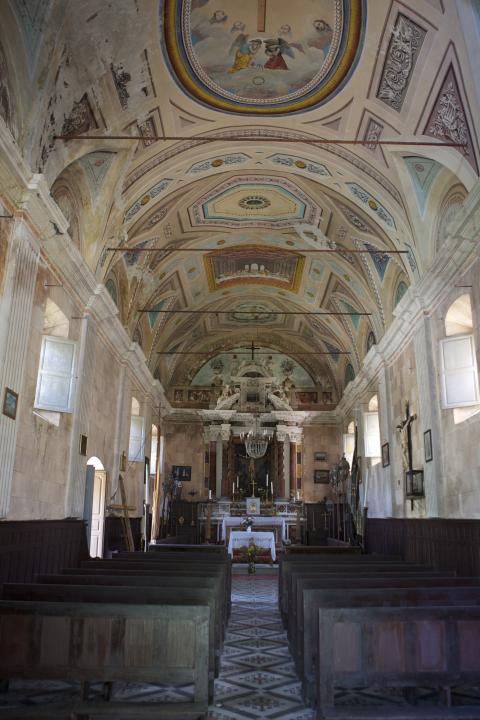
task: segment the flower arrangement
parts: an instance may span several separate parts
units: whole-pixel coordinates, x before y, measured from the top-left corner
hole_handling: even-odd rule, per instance
[[[255,563],[257,555],[257,551],[258,549],[255,543],[251,542],[248,546],[247,550],[248,566],[248,574],[254,574],[256,570],[255,567]]]
[[[242,521],[241,525],[244,530],[246,530],[251,529],[254,523],[254,519],[250,516],[246,516]]]

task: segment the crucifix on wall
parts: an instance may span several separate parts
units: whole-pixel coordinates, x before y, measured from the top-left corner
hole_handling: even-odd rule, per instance
[[[412,444],[411,431],[412,422],[417,418],[416,414],[410,415],[409,401],[407,401],[405,405],[405,419],[400,422],[396,427],[400,434],[401,439],[402,457],[403,465],[405,472],[413,472]]]

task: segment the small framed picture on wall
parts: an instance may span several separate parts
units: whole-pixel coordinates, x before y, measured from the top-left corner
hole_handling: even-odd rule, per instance
[[[314,461],[317,462],[326,462],[327,460],[327,453],[323,451],[316,451],[318,452],[314,452]]]
[[[7,387],[5,387],[3,406],[3,414],[13,420],[17,419],[16,418],[18,403],[18,394],[14,391]]]
[[[314,484],[328,484],[329,482],[329,470],[327,469],[315,469],[314,472]]]
[[[390,464],[389,448],[389,444],[388,442],[383,444],[381,448],[382,456],[382,467],[388,467]]]
[[[433,455],[432,440],[431,429],[424,432],[424,448],[425,462],[429,462],[433,460]]]

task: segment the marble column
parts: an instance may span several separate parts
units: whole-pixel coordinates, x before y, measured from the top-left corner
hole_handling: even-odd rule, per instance
[[[10,238],[3,298],[1,308],[5,321],[5,351],[3,357],[3,366],[0,373],[1,402],[3,403],[3,388],[7,387],[19,394],[19,404],[16,421],[0,413],[0,518],[7,515],[9,508],[16,447],[17,432],[19,423],[18,414],[23,404],[32,401],[22,396],[24,385],[24,373],[30,337],[31,322],[40,248],[27,225],[22,220],[16,220]]]
[[[423,440],[423,432],[430,429],[432,437],[433,457],[431,462],[423,463],[425,496],[425,508],[427,517],[437,517],[441,514],[440,499],[440,484],[444,476],[443,471],[443,458],[441,436],[441,418],[440,401],[435,371],[436,364],[434,359],[436,348],[433,341],[432,330],[432,321],[430,316],[424,315],[423,319],[415,332],[414,340],[417,382],[418,387],[419,417],[416,421],[421,423],[421,436]],[[424,453],[423,446],[421,452],[422,457]]]
[[[222,485],[223,463],[223,443],[222,436],[218,435],[216,442],[216,478],[215,493],[217,500],[221,498],[222,492]]]
[[[291,455],[290,436],[286,433],[284,440],[283,456],[284,464],[284,492],[286,499],[290,498],[291,486],[291,469],[290,465],[291,459]]]

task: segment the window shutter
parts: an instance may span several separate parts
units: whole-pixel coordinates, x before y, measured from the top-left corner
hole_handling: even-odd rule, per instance
[[[144,462],[144,418],[139,416],[131,416],[129,447],[129,460],[131,461]]]
[[[478,377],[475,352],[474,339],[472,335],[445,338],[440,341],[442,373],[442,401],[443,407],[448,408],[477,404],[480,400],[478,384]]]
[[[76,345],[74,341],[57,337],[43,336],[35,400],[35,408],[49,411],[66,412],[72,412],[74,399],[75,381],[74,373],[75,371]]]
[[[376,412],[369,412],[364,413],[365,435],[365,457],[381,457],[380,437],[378,413]]]

